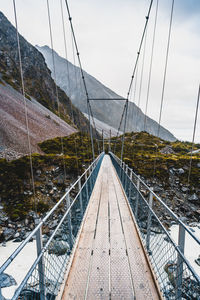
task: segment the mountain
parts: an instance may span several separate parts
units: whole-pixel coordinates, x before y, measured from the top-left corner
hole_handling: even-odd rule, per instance
[[[1,81],[0,86],[0,148],[1,156],[5,157],[9,160],[20,156],[29,153],[28,141],[25,114],[24,100],[22,94],[20,93],[10,86]],[[66,136],[77,131],[63,120],[32,98],[26,100],[26,106],[28,118],[29,132],[31,147],[31,151],[34,152],[42,153],[38,145],[39,142],[59,136]]]
[[[61,57],[54,51],[56,71],[56,84],[65,91],[70,98],[73,104],[80,109],[83,113],[87,115],[87,104],[81,77],[80,69],[65,59]],[[118,130],[119,123],[124,105],[124,101],[118,100],[114,100],[112,101],[91,101],[91,105],[93,114],[96,119],[101,122],[101,128],[107,129],[108,125]],[[89,95],[89,98],[122,98],[93,77],[84,71],[84,75]],[[129,107],[127,119],[127,131],[144,131],[144,120],[145,116],[141,110],[133,103],[129,101]],[[47,46],[40,47],[36,46],[38,50],[42,53],[49,68],[51,71],[53,69],[52,58],[52,50]],[[147,116],[147,131],[151,134],[156,136],[158,129],[158,123]],[[160,137],[166,140],[173,141],[177,139],[168,130],[161,126],[160,131]]]
[[[58,105],[56,95],[56,85],[51,76],[51,72],[47,66],[43,55],[20,35],[19,37],[22,61],[24,82],[26,97],[30,100],[30,96],[37,100],[41,104],[47,108],[52,112],[58,115],[69,124],[83,131],[88,131],[89,126],[88,121],[82,113],[75,107],[74,107],[69,98],[62,89],[57,86],[59,102],[59,113],[58,110]],[[16,32],[15,28],[7,19],[1,11],[0,13],[0,74],[3,81],[12,86],[15,90],[21,91],[21,82],[19,68],[19,60],[17,44]]]

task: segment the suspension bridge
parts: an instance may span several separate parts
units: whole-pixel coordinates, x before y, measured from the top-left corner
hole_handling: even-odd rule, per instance
[[[105,155],[104,148],[104,137],[102,153],[98,147],[98,155],[94,152],[92,124],[95,129],[95,124],[91,108],[90,101],[111,101],[115,99],[90,99],[82,68],[77,42],[67,1],[65,1],[75,47],[77,54],[87,101],[93,161],[81,176],[77,179],[49,212],[43,218],[35,220],[35,228],[29,235],[16,249],[0,268],[0,276],[5,279],[0,282],[0,298],[3,299],[2,293],[10,267],[32,239],[35,238],[35,246],[37,250],[37,254],[30,268],[21,282],[17,282],[17,286],[12,296],[12,300],[25,299],[45,300],[62,299],[82,299],[86,300],[101,299],[134,299],[138,300],[149,299],[200,299],[200,278],[184,254],[185,242],[185,236],[187,233],[196,244],[200,246],[200,240],[175,214],[133,170],[123,162],[123,151],[125,143],[126,122],[129,98],[147,28],[153,1],[150,4],[127,96],[119,100],[125,101],[119,127],[118,134],[123,124],[123,131],[121,153],[121,158],[116,156],[109,145],[109,152]],[[164,216],[169,217],[179,228],[179,235],[177,244],[172,238],[158,214],[156,208],[158,204]],[[172,1],[171,13],[165,66],[158,130],[159,135],[166,76],[174,1]],[[58,221],[47,240],[43,241],[43,232],[46,224],[55,220],[55,215]],[[15,0],[13,0],[14,5],[18,44],[18,52],[21,59]],[[49,4],[47,0],[47,6],[52,50],[53,45]],[[22,90],[25,99],[22,63],[19,58],[22,83]],[[199,99],[198,95],[193,141],[195,132]],[[31,155],[30,151],[31,171],[32,179],[34,183]],[[59,211],[65,211],[62,215],[58,214]],[[148,102],[147,98],[146,111]]]

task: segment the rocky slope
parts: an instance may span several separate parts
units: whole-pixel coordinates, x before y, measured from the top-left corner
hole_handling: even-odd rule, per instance
[[[81,78],[80,69],[61,57],[55,52],[56,78],[57,83],[69,96],[75,106],[79,108],[82,112],[87,114],[87,109],[85,96]],[[102,128],[106,129],[108,125],[117,129],[118,129],[119,123],[123,109],[124,101],[117,100],[112,102],[106,101],[91,101],[92,110],[95,118],[103,123],[107,125],[103,127],[101,123]],[[84,74],[90,98],[122,98],[100,82],[84,71]],[[128,118],[127,125],[127,131],[140,131],[144,130],[144,114],[133,102],[129,102]],[[51,49],[47,46],[40,47],[36,46],[44,56],[47,64],[50,70],[53,68]],[[151,134],[156,135],[158,130],[158,123],[147,116],[147,131]],[[166,140],[173,141],[176,139],[168,130],[161,126],[160,133],[160,137]]]
[[[24,80],[26,96],[30,99],[30,95],[51,111],[58,114],[58,105],[56,97],[56,86],[54,81],[51,76],[51,72],[46,65],[44,58],[38,50],[29,43],[20,35],[19,37],[20,41]],[[19,61],[15,26],[10,23],[4,15],[0,11],[0,73],[3,80],[19,91],[21,91],[21,84],[19,68]],[[58,86],[58,95],[60,104],[59,109],[61,118],[65,120],[67,123],[74,124],[80,129],[84,131],[88,131],[88,121],[78,109],[73,106],[70,100],[62,90]]]
[[[138,174],[139,174],[148,185],[154,188],[154,190],[161,198],[178,216],[183,217],[188,223],[200,221],[200,153],[196,153],[192,155],[192,165],[189,186],[188,183],[188,176],[190,165],[191,156],[190,152],[192,147],[191,143],[178,141],[174,142],[167,142],[163,140],[144,132],[139,133],[130,133],[125,135],[124,161]],[[121,139],[118,137],[118,143],[111,143],[113,152],[116,144],[116,153],[120,158],[121,146]],[[170,220],[165,219],[165,215],[158,206],[158,212],[170,227]],[[196,144],[194,150],[200,149],[200,144]],[[114,137],[111,140],[116,141]]]
[[[26,122],[25,117],[25,113],[24,100],[22,95],[14,89],[8,85],[0,83],[0,143],[1,147],[0,152],[0,157],[4,157],[9,160],[23,155],[29,153]],[[48,139],[57,137],[58,136],[66,136],[75,132],[75,129],[49,110],[35,100],[34,99],[30,100],[26,99],[26,105],[28,120],[29,132],[31,147],[31,151],[34,152],[42,153],[38,145],[38,143]]]

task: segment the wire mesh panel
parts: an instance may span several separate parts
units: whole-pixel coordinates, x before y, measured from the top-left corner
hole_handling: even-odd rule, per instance
[[[185,231],[187,231],[200,246],[200,242],[178,218],[153,192],[147,185],[115,156],[110,152],[111,159],[122,184],[138,227],[141,238],[156,276],[161,291],[165,299],[191,299],[200,300],[200,279],[184,255],[184,249]],[[173,220],[173,224],[179,225],[179,241],[177,245],[171,237],[165,222],[168,219]],[[156,214],[159,206],[159,214]]]
[[[63,281],[67,265],[74,245],[91,195],[94,187],[99,170],[104,154],[103,152],[76,182],[67,190],[65,194],[45,217],[41,220],[36,220],[36,227],[26,240],[22,243],[7,261],[3,265],[0,269],[0,275],[4,272],[11,263],[32,238],[36,239],[37,253],[37,257],[24,279],[17,288],[15,293],[12,298],[17,300],[21,299],[25,300],[51,300],[55,299],[58,292]],[[1,298],[1,286],[0,288],[0,300]]]

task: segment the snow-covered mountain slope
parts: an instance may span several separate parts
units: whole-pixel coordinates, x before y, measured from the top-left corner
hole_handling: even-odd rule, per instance
[[[55,52],[54,52],[56,71],[56,82],[67,94],[70,98],[73,104],[77,107],[84,113],[88,113],[87,108],[85,92],[83,86],[79,68],[75,66],[65,59],[61,57]],[[94,117],[105,124],[118,129],[119,124],[124,105],[124,101],[115,100],[113,101],[91,101],[91,105]],[[89,98],[122,98],[93,77],[84,71],[84,74],[89,95]],[[128,118],[126,131],[140,131],[144,130],[144,119],[145,117],[142,111],[133,102],[129,102]],[[52,50],[47,46],[40,47],[36,45],[36,47],[43,55],[50,70],[53,71],[52,56]],[[158,123],[147,116],[147,130],[150,134],[157,135],[158,129]],[[166,140],[174,141],[175,137],[168,130],[161,126],[160,131],[160,137]]]

